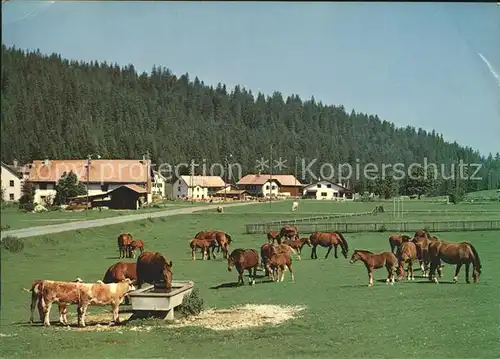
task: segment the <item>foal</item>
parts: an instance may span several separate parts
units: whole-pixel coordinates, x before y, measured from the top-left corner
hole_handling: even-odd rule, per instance
[[[354,263],[360,259],[366,266],[368,272],[369,282],[368,286],[373,286],[373,273],[374,269],[379,269],[385,266],[388,272],[388,277],[386,281],[387,283],[394,284],[394,269],[397,263],[397,259],[395,255],[391,252],[383,252],[375,254],[369,251],[365,250],[355,250],[351,258],[350,263]]]

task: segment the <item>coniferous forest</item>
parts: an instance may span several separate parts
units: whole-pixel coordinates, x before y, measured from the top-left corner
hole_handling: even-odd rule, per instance
[[[400,128],[373,115],[346,111],[343,106],[332,106],[310,99],[303,99],[295,95],[285,98],[278,92],[271,94],[255,94],[240,86],[230,89],[220,83],[216,87],[205,85],[202,80],[187,74],[177,76],[164,67],[154,66],[150,75],[137,73],[132,64],[121,68],[116,64],[68,61],[55,54],[47,56],[38,52],[28,52],[2,45],[2,116],[1,129],[2,161],[10,163],[15,159],[21,162],[47,158],[52,159],[84,158],[90,153],[98,153],[105,158],[141,158],[144,153],[149,152],[154,163],[182,163],[194,159],[198,164],[205,158],[207,163],[221,163],[228,154],[243,167],[243,174],[256,172],[255,161],[261,157],[269,158],[271,144],[273,148],[273,157],[287,159],[288,168],[282,173],[295,173],[295,157],[308,160],[317,159],[316,166],[311,167],[317,174],[321,163],[373,163],[422,163],[425,156],[429,163],[448,164],[456,163],[461,159],[466,163],[482,163],[479,181],[462,181],[463,192],[500,187],[500,154],[483,158],[473,149],[444,141],[442,135],[410,127]],[[457,185],[456,181],[441,180],[422,183],[397,183],[389,179],[382,181],[368,181],[361,178],[352,180],[350,185],[361,191],[372,189],[387,196],[397,193],[406,194],[412,192],[444,194]]]

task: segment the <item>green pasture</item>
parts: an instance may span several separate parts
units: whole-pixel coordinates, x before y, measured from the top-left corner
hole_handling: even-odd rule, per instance
[[[206,203],[196,203],[192,204],[189,202],[165,202],[154,207],[142,208],[138,210],[104,210],[100,211],[95,209],[89,210],[87,214],[83,211],[52,211],[37,213],[27,213],[16,208],[11,207],[1,208],[1,216],[2,230],[9,230],[25,228],[37,226],[50,225],[72,221],[80,221],[85,220],[106,218],[127,215],[153,212],[202,205],[206,205]]]
[[[496,189],[490,189],[492,190],[487,190],[472,192],[466,194],[466,198],[469,199],[483,199],[500,198],[500,190]]]
[[[295,282],[291,283],[288,271],[284,283],[271,283],[259,278],[255,286],[213,288],[222,284],[236,282],[237,273],[227,271],[226,261],[220,260],[191,262],[188,242],[197,231],[204,229],[219,229],[231,234],[234,241],[233,249],[238,247],[257,248],[266,240],[263,235],[245,235],[244,223],[283,219],[284,212],[289,216],[320,212],[359,211],[373,208],[374,204],[354,203],[330,203],[301,201],[299,213],[291,214],[291,203],[257,204],[243,207],[227,208],[223,214],[209,212],[175,216],[168,220],[160,218],[25,239],[25,249],[17,254],[2,250],[2,277],[0,335],[0,357],[17,357],[78,358],[91,355],[102,358],[128,357],[132,358],[161,357],[196,358],[316,357],[413,358],[428,357],[432,358],[497,357],[500,332],[499,300],[500,286],[498,281],[500,249],[500,232],[481,232],[443,233],[442,238],[451,241],[471,240],[482,257],[483,273],[479,284],[465,284],[463,268],[458,284],[452,284],[453,268],[446,265],[442,282],[437,285],[419,277],[414,283],[404,281],[393,286],[385,284],[386,273],[383,269],[376,271],[374,288],[367,287],[368,278],[363,263],[350,264],[344,257],[324,259],[325,249],[318,249],[319,260],[310,260],[310,248],[305,247],[301,261],[294,260]],[[128,329],[138,323],[126,323],[116,331],[94,332],[63,328],[55,325],[50,328],[28,324],[30,295],[21,289],[28,288],[34,279],[72,280],[78,276],[88,282],[101,279],[107,268],[117,261],[116,236],[123,231],[131,232],[135,237],[146,239],[146,250],[160,251],[173,261],[174,279],[188,279],[194,281],[207,307],[225,308],[246,304],[305,305],[306,309],[297,318],[277,326],[218,332],[198,327],[173,328],[150,319],[140,323],[153,326],[151,331],[138,332]],[[389,250],[387,233],[346,234],[351,253],[356,248],[380,251]],[[107,311],[110,319],[109,307],[90,307],[89,315]],[[70,309],[69,322],[76,322],[74,305]],[[52,306],[52,319],[57,320],[57,305]],[[439,205],[427,204],[421,208],[439,208]]]

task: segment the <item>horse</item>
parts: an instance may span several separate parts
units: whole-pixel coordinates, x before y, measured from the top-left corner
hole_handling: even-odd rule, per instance
[[[300,257],[302,249],[306,244],[310,247],[311,247],[311,243],[310,239],[306,237],[304,238],[300,238],[296,237],[296,239],[292,240],[288,239],[283,242],[283,244],[285,244],[289,246],[296,251],[298,256],[298,260],[301,260],[301,257]]]
[[[296,227],[294,226],[286,225],[280,230],[279,235],[276,239],[278,244],[281,244],[281,239],[284,237],[291,239],[295,237],[298,237],[298,231]]]
[[[209,259],[210,259],[210,248],[212,248],[212,254],[216,245],[216,241],[211,239],[200,239],[194,238],[194,239],[190,241],[190,244],[192,260],[196,260],[195,252],[198,247],[202,250],[202,260]]]
[[[234,250],[228,257],[228,271],[231,272],[234,265],[238,272],[238,284],[244,284],[243,275],[245,270],[248,270],[249,274],[249,285],[255,285],[256,270],[259,264],[259,257],[257,251],[254,249],[243,249],[239,248]]]
[[[342,253],[347,260],[348,254],[348,245],[346,240],[340,232],[336,231],[334,232],[315,232],[310,235],[309,239],[312,246],[311,259],[317,259],[317,246],[325,247],[329,248],[324,258],[326,259],[331,251],[332,247],[334,247],[334,257],[338,258],[337,246],[340,245],[341,247]]]
[[[417,230],[415,234],[413,239],[411,240],[416,246],[417,251],[417,255],[422,273],[422,277],[428,277],[429,264],[430,264],[428,253],[428,247],[431,241],[432,237],[428,231],[424,229],[425,230]]]
[[[402,243],[409,242],[411,239],[412,238],[408,236],[403,234],[394,234],[389,237],[389,243],[391,248],[391,252],[394,253],[395,253],[395,249],[397,250],[401,245]]]
[[[172,280],[173,276],[172,269],[172,261],[167,261],[166,257],[158,252],[144,252],[138,256],[136,267],[137,279],[137,289],[140,289],[143,283],[153,283],[163,281],[167,290],[172,289]]]
[[[119,258],[129,258],[131,257],[131,253],[129,247],[130,244],[133,240],[132,235],[129,233],[123,233],[118,236],[118,240]]]
[[[375,253],[365,250],[360,250],[356,249],[351,257],[350,262],[352,264],[359,260],[360,260],[364,263],[366,267],[368,272],[369,282],[368,287],[373,286],[373,272],[375,269],[379,269],[385,266],[388,272],[388,277],[386,280],[387,283],[394,284],[394,269],[397,263],[397,259],[395,255],[391,252],[384,252],[373,254]]]
[[[135,250],[138,248],[141,254],[144,252],[144,241],[141,239],[138,240],[132,240],[132,241],[129,245],[129,249],[131,256],[131,258],[135,258]]]
[[[137,278],[137,262],[117,262],[108,268],[103,277],[102,283],[106,284],[111,283],[118,283],[123,281],[127,278],[131,280],[133,284]],[[129,304],[129,298],[127,294],[125,297],[124,304],[127,305]]]
[[[284,281],[285,271],[285,266],[289,269],[291,277],[291,281],[294,281],[294,276],[292,264],[292,259],[289,253],[273,253],[267,261],[267,270],[270,275],[270,279],[274,281],[275,277],[277,282]],[[276,272],[276,278],[274,275]],[[279,277],[281,273],[281,278]]]
[[[268,243],[273,243],[278,240],[279,232],[277,231],[270,231],[267,233]]]
[[[413,260],[417,260],[417,250],[416,245],[412,242],[403,242],[398,248],[396,256],[399,262],[397,271],[398,281],[402,280],[404,276],[404,262],[408,263],[407,272],[407,276],[408,280],[414,280],[413,269]]]
[[[432,241],[429,245],[428,251],[429,253],[430,263],[429,280],[438,283],[435,273],[436,269],[437,269],[439,277],[441,277],[441,270],[440,265],[441,261],[450,264],[455,264],[456,266],[455,274],[453,279],[456,284],[458,280],[458,275],[463,264],[465,264],[465,272],[466,282],[470,284],[469,273],[470,264],[473,264],[473,277],[474,283],[478,283],[482,267],[479,255],[475,248],[471,243],[467,242],[454,243],[441,241]]]
[[[201,231],[196,234],[194,238],[197,239],[212,239],[216,241],[217,247],[217,254],[222,250],[224,259],[227,259],[229,250],[229,246],[232,244],[232,239],[230,235],[224,232],[220,231],[212,230],[207,231]],[[215,248],[212,248],[212,256],[215,260]]]

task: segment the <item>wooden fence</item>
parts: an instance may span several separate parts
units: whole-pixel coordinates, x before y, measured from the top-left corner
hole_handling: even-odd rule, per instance
[[[459,220],[449,221],[390,221],[386,222],[344,223],[294,223],[300,233],[311,233],[317,231],[338,231],[347,233],[360,232],[414,232],[417,230],[426,228],[431,232],[462,231],[473,231],[500,230],[500,219],[498,220],[469,220],[463,221]],[[264,224],[250,224],[246,225],[246,233],[251,234],[265,234],[270,231],[274,230],[279,231],[283,224],[277,223],[266,223]],[[293,223],[291,220],[286,223]]]
[[[316,221],[329,220],[341,218],[356,217],[361,216],[374,215],[378,213],[371,211],[369,212],[363,212],[343,213],[339,213],[326,216],[309,217],[305,218],[289,219],[277,221],[273,221],[259,224],[251,224],[254,225],[282,225],[289,224],[294,225],[298,223],[307,222],[312,222]]]

